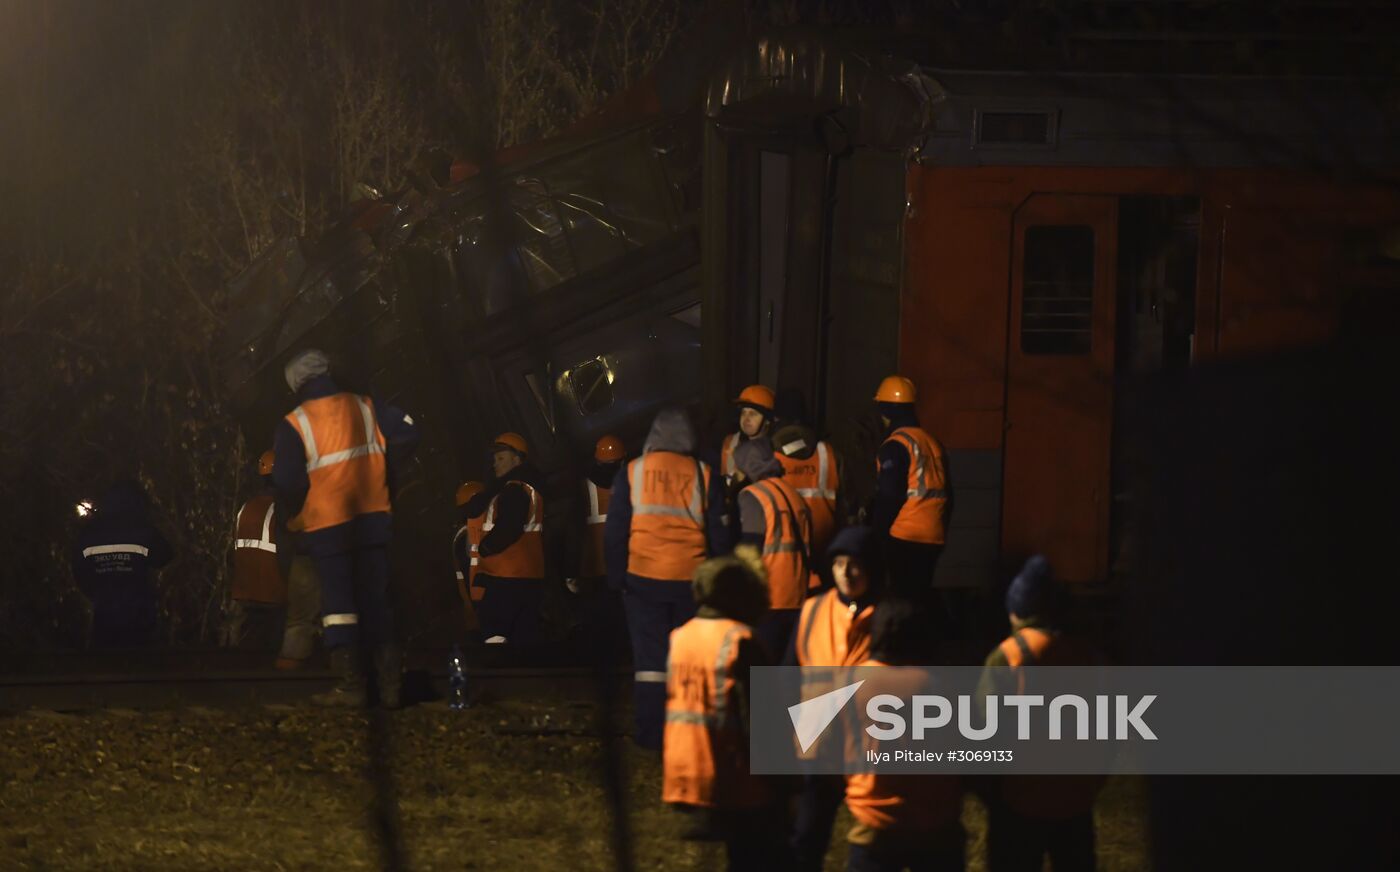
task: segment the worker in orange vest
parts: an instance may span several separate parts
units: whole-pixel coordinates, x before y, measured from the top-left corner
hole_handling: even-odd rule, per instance
[[[272,473],[276,455],[269,449],[259,457],[258,472],[265,488],[241,507],[236,518],[230,598],[237,614],[246,615],[249,610],[280,611],[280,650],[274,666],[279,669],[300,669],[313,654],[320,610],[319,582],[309,558],[296,553],[296,535],[284,529],[283,517],[276,510]],[[240,626],[232,632],[240,635]]]
[[[737,505],[740,521],[740,537],[736,547],[752,546],[761,556],[770,592],[769,612],[756,631],[770,658],[776,661],[786,652],[803,603],[809,590],[819,582],[810,548],[812,525],[810,513],[805,502],[783,475],[783,469],[766,437],[760,436],[743,442],[736,450],[734,459],[743,488],[738,494]]]
[[[698,607],[695,616],[670,634],[666,681],[662,800],[692,817],[688,838],[721,840],[726,843],[729,870],[768,870],[787,868],[778,794],[771,783],[749,771],[749,668],[769,662],[753,636],[753,627],[767,607],[767,594],[759,565],[737,557],[707,559],[696,571],[692,591]]]
[[[476,515],[470,514],[468,507],[474,497],[483,492],[485,486],[479,481],[467,481],[458,487],[454,499],[461,523],[453,539],[452,552],[458,590],[464,606],[464,614],[468,629],[477,629],[476,603],[481,599],[481,589],[474,584],[479,562],[478,549],[483,535],[481,528],[484,521],[484,505]]]
[[[807,505],[812,517],[813,528],[812,554],[824,554],[839,524],[838,499],[841,479],[839,458],[829,441],[818,439],[814,430],[806,423],[805,402],[799,390],[786,388],[779,390],[775,407],[772,439],[775,455],[784,468],[784,479],[794,487]]]
[[[988,867],[991,872],[1040,871],[1047,853],[1055,872],[1095,869],[1094,803],[1105,777],[1096,775],[1006,775],[986,780],[980,791],[988,810]],[[986,696],[1036,693],[1028,683],[1027,666],[1098,666],[1104,660],[1092,645],[1057,628],[1065,599],[1046,558],[1038,554],[1029,559],[1008,589],[1005,602],[1012,634],[987,656],[972,711],[985,711]]]
[[[769,434],[776,397],[771,389],[763,385],[754,384],[744,388],[733,402],[738,411],[739,430],[725,437],[721,445],[720,460],[720,470],[725,477],[732,478],[737,470],[734,461],[734,451],[745,441]]]
[[[495,437],[491,457],[494,478],[484,491],[467,503],[467,514],[484,513],[475,586],[482,589],[476,610],[486,644],[529,644],[538,640],[540,611],[545,591],[545,573],[543,541],[544,500],[540,492],[541,474],[528,457],[528,445],[522,436],[511,431]]]
[[[626,454],[622,441],[610,433],[600,438],[595,445],[592,464],[584,480],[582,492],[581,535],[578,539],[576,555],[573,560],[575,571],[566,582],[568,589],[577,597],[579,621],[583,636],[579,641],[585,651],[611,662],[626,652],[626,625],[620,590],[614,590],[608,585],[605,555],[604,532],[610,504],[612,486]]]
[[[907,868],[919,870],[964,870],[967,837],[960,823],[963,787],[957,775],[919,774],[883,774],[877,771],[852,772],[846,776],[845,804],[856,822],[848,834],[848,870],[855,872],[898,872]],[[923,603],[886,597],[876,609],[872,622],[871,655],[861,667],[883,667],[880,675],[867,678],[856,692],[856,711],[864,711],[875,694],[891,693],[903,699],[929,691],[927,669],[933,651],[927,628],[929,622]],[[865,731],[857,731],[863,745],[860,759],[879,749],[879,741]]]
[[[312,558],[320,581],[324,641],[340,681],[335,689],[312,699],[319,704],[361,706],[368,698],[362,663],[372,658],[381,706],[398,706],[402,667],[401,651],[395,643],[388,591],[391,498],[394,467],[416,448],[419,434],[412,418],[398,409],[338,388],[331,376],[328,357],[318,350],[308,350],[293,357],[284,370],[286,381],[300,402],[278,425],[275,433],[273,478],[280,512],[286,513],[288,529],[299,533],[300,547]]]
[[[921,599],[929,604],[931,615],[940,616],[943,610],[933,588],[933,577],[946,540],[946,526],[949,495],[943,448],[919,423],[915,408],[916,388],[909,379],[893,374],[882,381],[874,398],[887,435],[877,454],[876,467],[877,483],[870,524],[885,536],[892,592],[901,596]]]
[[[659,751],[661,745],[665,698],[665,676],[669,634],[693,616],[695,607],[689,587],[695,571],[706,558],[730,552],[722,476],[712,474],[708,465],[695,457],[696,437],[686,412],[675,408],[659,411],[645,440],[642,455],[619,469],[612,486],[604,532],[604,544],[609,584],[622,591],[633,654],[635,741],[641,747]]]
[[[809,699],[849,683],[840,671],[858,665],[870,657],[872,619],[884,585],[880,538],[869,527],[848,527],[837,533],[827,552],[833,587],[806,600],[785,662],[811,668],[824,668],[827,674],[820,677],[804,672],[803,699]],[[846,783],[841,775],[805,775],[802,790],[798,800],[791,846],[797,870],[821,870],[836,816],[845,794]],[[842,751],[818,746],[817,753]]]
[[[241,506],[236,516],[232,553],[232,569],[227,610],[229,644],[234,647],[271,648],[282,638],[287,598],[287,583],[278,560],[279,519],[275,517],[275,492],[270,483],[274,454],[269,449],[259,458],[258,473],[263,483],[260,491]]]

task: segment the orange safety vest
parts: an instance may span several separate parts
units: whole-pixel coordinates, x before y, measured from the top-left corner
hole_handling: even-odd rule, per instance
[[[766,797],[761,780],[750,774],[748,744],[737,708],[738,686],[734,672],[741,641],[752,639],[752,628],[733,619],[697,617],[670,633],[666,686],[667,693],[663,742],[663,802],[722,808],[751,808],[761,805]]]
[[[455,559],[457,542],[465,536],[467,546],[466,551],[469,563],[466,575],[458,567],[455,573],[458,586],[464,600],[481,601],[484,592],[482,588],[473,585],[478,570],[479,558],[478,550],[481,539],[485,513],[469,519],[456,533],[453,543],[453,554]]]
[[[823,554],[836,530],[836,502],[839,479],[835,453],[825,441],[819,441],[813,454],[806,459],[789,457],[780,450],[775,450],[775,456],[784,468],[783,479],[793,486],[806,503],[811,514],[813,529],[811,554]]]
[[[588,578],[602,577],[606,575],[604,552],[604,532],[610,499],[611,488],[599,488],[592,480],[586,480],[588,512],[580,566],[580,576]]]
[[[780,476],[761,480],[745,487],[741,493],[751,494],[761,506],[765,520],[765,535],[761,558],[767,572],[771,608],[776,610],[800,608],[809,588],[814,586],[809,547],[812,535],[812,520],[805,503],[795,489]]]
[[[721,445],[720,467],[723,475],[727,476],[732,478],[738,471],[733,458],[734,452],[742,440],[742,432],[736,432],[726,436]]]
[[[866,660],[869,654],[874,605],[868,605],[857,612],[853,606],[842,603],[836,590],[832,589],[804,602],[799,619],[796,640],[796,653],[798,666],[854,666]]]
[[[710,484],[710,469],[705,463],[683,454],[654,450],[628,463],[632,517],[629,541],[628,573],[650,579],[690,582],[695,571],[707,556],[706,507]]]
[[[1001,797],[1018,814],[1032,819],[1045,821],[1066,820],[1092,810],[1098,793],[1106,780],[1106,775],[1018,775],[1001,777],[997,782]],[[1035,627],[1022,627],[998,645],[1016,679],[1017,693],[1026,693],[1026,675],[1022,667],[1030,665],[1057,666],[1089,665],[1097,659],[1090,648],[1077,640],[1060,636]]]
[[[536,579],[544,577],[544,566],[542,532],[543,505],[537,491],[524,481],[512,480],[506,486],[516,485],[525,488],[530,501],[526,522],[519,538],[502,552],[489,556],[481,556],[477,572],[499,578],[519,578]],[[499,492],[491,501],[483,517],[481,528],[482,537],[494,528],[496,503],[500,496]]]
[[[277,561],[276,531],[273,524],[275,509],[273,497],[269,494],[262,494],[248,501],[239,511],[236,522],[233,562],[233,574],[230,597],[238,601],[280,604],[286,601],[287,589]]]
[[[312,532],[346,523],[358,516],[391,511],[386,472],[385,438],[379,428],[370,398],[342,392],[330,396],[304,401],[285,417],[302,439],[310,488],[301,512],[291,523],[292,528]]]
[[[947,500],[946,482],[943,452],[939,443],[919,427],[902,427],[895,430],[884,443],[897,442],[905,447],[910,457],[906,500],[890,528],[891,537],[907,541],[930,544],[944,544]]]
[[[904,774],[883,774],[875,772],[847,774],[846,779],[846,803],[853,817],[860,823],[873,829],[915,833],[929,833],[950,825],[958,820],[962,809],[962,792],[960,780],[956,775]],[[892,667],[873,659],[860,664],[863,668],[880,666],[892,671],[875,682],[867,682],[857,693],[857,704],[862,712],[873,693],[892,693],[903,696],[897,689],[902,682],[899,670],[909,672],[911,688],[921,686],[925,671],[917,668]],[[860,734],[865,751],[877,750],[880,743],[862,730]]]

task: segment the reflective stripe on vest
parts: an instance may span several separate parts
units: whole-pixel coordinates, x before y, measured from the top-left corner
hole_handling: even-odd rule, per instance
[[[885,443],[893,441],[904,447],[910,458],[905,501],[890,528],[890,536],[901,540],[931,544],[943,544],[945,540],[945,515],[947,496],[941,447],[924,431],[916,427],[901,427],[892,432]]]
[[[363,426],[364,442],[351,448],[340,450],[324,456],[320,455],[313,428],[303,407],[299,405],[292,413],[297,419],[305,450],[307,472],[346,462],[354,458],[384,453],[384,449],[377,437],[378,430],[371,406],[363,397],[355,396],[354,400],[358,405]]]
[[[539,498],[535,489],[524,481],[515,480],[509,483],[518,484],[527,490],[530,501],[526,522],[522,527],[522,532],[540,532],[542,528],[539,506]],[[494,510],[499,493],[489,504],[482,525],[483,533],[490,532],[494,527]]]
[[[275,503],[267,508],[263,521],[261,539],[235,539],[235,548],[255,549],[272,553],[277,553],[277,545],[272,541],[271,532],[271,523],[275,508]],[[243,510],[240,508],[239,519],[241,521]]]
[[[668,660],[665,729],[663,745],[663,801],[705,806],[740,807],[754,806],[761,795],[758,781],[749,774],[748,745],[730,702],[738,687],[733,673],[741,642],[752,637],[752,628],[728,618],[694,618],[671,634]]]
[[[808,589],[810,576],[808,544],[812,534],[810,511],[791,486],[778,477],[760,480],[748,486],[745,491],[753,495],[764,512],[766,532],[762,550],[762,560],[769,579],[770,607],[774,609],[794,609],[800,606]]]
[[[708,465],[689,456],[665,451],[645,453],[630,463],[627,471],[632,511],[627,572],[649,579],[690,582],[695,570],[706,557],[706,498],[710,482]]]
[[[513,480],[506,483],[498,494],[491,501],[483,517],[481,532],[483,536],[495,528],[495,503],[510,485],[524,488],[529,498],[529,506],[520,537],[503,551],[493,555],[481,557],[477,569],[480,573],[499,578],[544,578],[544,564],[542,534],[543,501],[535,488],[522,480]]]
[[[386,443],[375,419],[372,403],[365,397],[344,392],[305,401],[285,417],[302,441],[310,487],[297,521],[306,532],[313,532],[346,523],[361,515],[390,512],[385,455]]]
[[[587,480],[587,486],[589,502],[589,513],[587,520],[587,525],[599,525],[607,522],[606,503],[600,509],[599,489],[592,480]]]
[[[605,528],[611,492],[610,488],[600,488],[590,479],[585,479],[588,507],[585,535],[580,555],[579,574],[583,577],[603,577],[606,573],[605,548],[604,542]]]
[[[86,558],[96,555],[122,553],[137,554],[144,557],[149,555],[149,548],[136,544],[110,544],[112,545],[93,546],[83,549],[82,556]]]
[[[814,487],[796,487],[797,492],[807,500],[818,498],[834,502],[837,495],[833,482],[835,476],[832,467],[832,458],[827,445],[824,441],[819,441],[814,454],[817,467],[817,480]],[[795,452],[805,446],[805,442],[800,440],[782,447],[783,459],[791,460],[788,450],[793,444],[799,447],[791,449]]]
[[[823,554],[836,530],[836,501],[839,488],[839,472],[836,466],[835,453],[825,441],[818,441],[812,455],[804,460],[793,457],[788,453],[804,450],[806,442],[800,439],[785,445],[774,454],[784,468],[784,480],[790,484],[802,498],[811,513],[813,533],[809,546],[809,554]]]

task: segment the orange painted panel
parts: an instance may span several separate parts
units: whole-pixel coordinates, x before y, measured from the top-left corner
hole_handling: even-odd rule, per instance
[[[1043,552],[1065,581],[1089,581],[1106,574],[1113,381],[1117,258],[1117,198],[1107,196],[1038,194],[1027,201],[1015,214],[1012,264],[1002,528],[1003,551],[1015,555]],[[1086,256],[1092,257],[1091,296],[1081,302],[1028,303],[1036,276],[1027,269],[1027,234],[1047,231],[1083,234]],[[1037,351],[1031,340],[1052,344],[1084,342],[1083,351],[1060,353]],[[1072,327],[1083,324],[1086,333],[1072,332]]]
[[[981,184],[972,191],[963,191],[958,174],[916,169],[909,176],[911,210],[905,220],[905,274],[902,282],[900,368],[918,386],[920,420],[950,449],[999,449],[1005,378],[1006,262],[1010,243],[1009,207],[997,202],[996,184]]]

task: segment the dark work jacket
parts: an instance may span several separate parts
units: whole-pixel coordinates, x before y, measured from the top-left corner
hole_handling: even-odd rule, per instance
[[[870,526],[880,533],[886,535],[907,499],[909,470],[911,459],[907,449],[898,439],[883,443],[877,453],[877,481],[871,516]],[[886,440],[897,428],[920,426],[916,414],[911,406],[897,411],[885,433]]]
[[[82,528],[73,547],[71,561],[77,586],[91,602],[93,610],[92,642],[99,647],[146,644],[155,632],[159,602],[153,572],[168,563],[173,556],[170,544],[150,521],[145,495],[133,481],[114,485],[98,500],[96,513]]]
[[[522,535],[529,516],[529,495],[523,488],[506,486],[509,482],[520,481],[535,489],[542,501],[540,474],[537,468],[527,460],[504,475],[494,480],[466,506],[468,516],[473,517],[485,511],[492,500],[499,495],[496,505],[492,530],[484,534],[478,550],[482,558],[501,553],[515,543]]]
[[[277,508],[282,517],[290,519],[300,513],[310,487],[304,446],[297,432],[284,417],[277,425],[273,439],[274,461],[273,479],[277,494]],[[387,544],[391,537],[391,519],[389,513],[377,512],[359,516],[346,523],[298,535],[298,550],[309,555],[327,555],[352,550],[357,547]],[[420,439],[419,431],[409,416],[395,407],[372,400],[377,424],[386,441],[386,465],[389,490],[392,498],[395,467],[411,457]],[[318,376],[307,382],[298,393],[298,403],[334,395],[342,391],[329,376]]]

